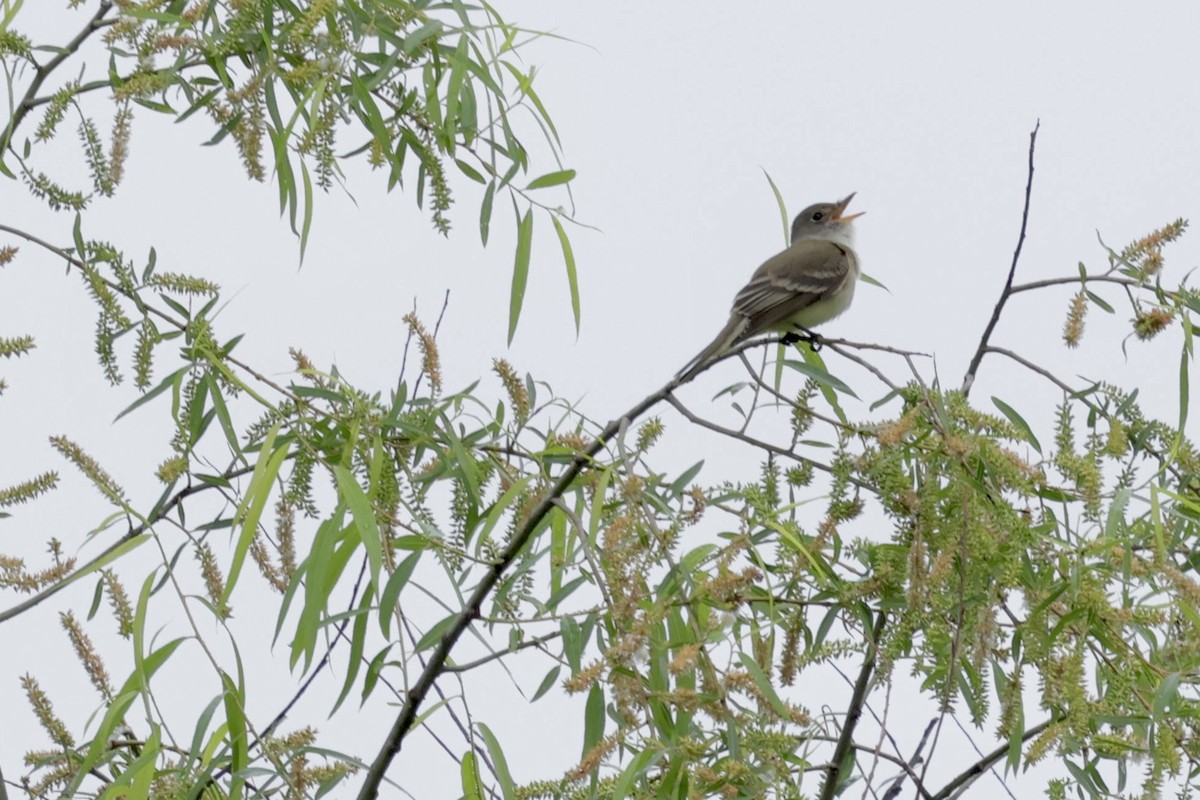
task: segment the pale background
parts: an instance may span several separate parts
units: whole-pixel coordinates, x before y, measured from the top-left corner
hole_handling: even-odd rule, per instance
[[[430,326],[450,289],[440,340],[447,388],[463,388],[503,355],[605,421],[658,387],[721,327],[733,294],[755,267],[783,243],[778,214],[762,170],[772,174],[791,210],[858,191],[859,249],[866,270],[891,290],[861,286],[854,308],[825,333],[932,352],[945,385],[957,386],[1004,280],[1018,231],[1030,129],[1041,119],[1032,214],[1018,281],[1073,274],[1080,259],[1095,269],[1105,261],[1095,231],[1116,247],[1200,206],[1198,6],[1193,3],[1008,3],[972,10],[943,3],[564,3],[541,0],[499,6],[509,18],[577,42],[543,40],[523,52],[540,69],[536,85],[564,139],[580,220],[599,229],[573,232],[583,301],[583,330],[576,340],[557,243],[547,219],[539,216],[524,315],[512,348],[505,347],[512,236],[506,203],[497,202],[491,247],[479,248],[475,185],[460,180],[449,242],[435,235],[408,193],[383,194],[383,175],[349,174],[356,204],[339,192],[320,198],[306,262],[298,271],[295,241],[278,217],[276,188],[247,183],[231,146],[200,148],[212,131],[199,119],[169,127],[140,112],[126,178],[115,199],[94,204],[86,224],[139,260],[155,245],[160,270],[193,271],[221,282],[229,302],[220,319],[224,335],[247,331],[240,356],[282,378],[290,368],[287,347],[301,347],[319,367],[335,364],[353,381],[385,392],[394,382],[403,342],[402,316],[414,304]],[[150,474],[168,435],[160,410],[109,425],[136,394],[130,386],[108,390],[90,356],[93,306],[59,263],[25,245],[0,278],[0,335],[33,334],[39,346],[33,357],[0,365],[10,387],[0,400],[0,486],[52,467],[64,475],[60,498],[17,513],[0,528],[0,551],[37,557],[51,532],[73,553],[105,512],[96,494],[48,448],[46,436],[65,432],[102,460],[135,497],[147,502],[158,493]],[[1126,360],[1118,349],[1127,315],[1118,303],[1120,325],[1104,324],[1093,308],[1083,349],[1069,352],[1058,339],[1070,290],[1016,298],[992,342],[1020,350],[1066,376],[1141,378],[1161,386],[1151,410],[1176,418],[1177,329],[1153,346],[1132,342]],[[19,778],[21,754],[46,744],[18,690],[18,675],[33,670],[72,723],[71,702],[96,702],[48,609],[0,626],[0,762],[9,781]],[[492,697],[475,691],[472,710],[501,734],[517,781],[557,776],[579,755],[581,699],[515,707],[515,694],[498,680]],[[758,457],[747,448],[694,433],[669,414],[661,466],[678,470],[706,457],[705,482],[746,474]],[[338,745],[372,754],[394,712],[379,695],[361,717],[325,722],[326,699],[302,706],[291,721],[310,719]],[[414,743],[398,758],[392,774],[420,797],[457,796],[457,768],[439,751]],[[1055,397],[1000,360],[988,359],[972,394],[982,408],[997,393],[1024,411]],[[70,219],[35,210],[22,185],[0,183],[0,220],[68,246]],[[66,42],[88,14],[29,3],[17,23],[37,40],[38,23]],[[728,364],[680,394],[699,411],[737,369]],[[1194,235],[1168,250],[1169,278],[1194,267],[1200,248]],[[930,775],[953,775],[969,753],[961,739],[940,750]],[[48,603],[86,615],[92,584],[86,580]],[[261,725],[288,695],[256,686]],[[218,687],[180,685],[180,701],[207,702]],[[1005,796],[994,780],[983,779],[972,796]],[[542,677],[510,664],[528,693]],[[1030,419],[1044,442],[1050,437],[1050,419]],[[921,704],[913,717],[913,739],[930,713]],[[239,618],[253,617],[253,603],[235,598]],[[124,679],[128,664],[111,663],[115,683]],[[994,746],[985,731],[973,734],[982,749]],[[104,617],[89,627],[103,641]]]

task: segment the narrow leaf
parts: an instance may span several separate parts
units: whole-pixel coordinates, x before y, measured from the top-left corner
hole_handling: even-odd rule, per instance
[[[551,219],[559,239],[567,272],[573,314],[577,336],[580,330],[581,313],[580,308],[580,299],[576,267],[573,251],[568,236],[557,215],[551,215]]]
[[[527,185],[526,190],[534,190],[564,184],[569,182],[577,175],[576,170],[571,169],[549,173],[536,178]]]
[[[499,741],[487,725],[481,723],[476,723],[487,747],[504,800],[514,800],[517,796],[516,789],[505,757]]]
[[[510,302],[510,312],[507,342],[511,346],[520,316],[525,293],[531,252],[533,222],[532,209],[526,211],[519,224]]]
[[[1014,409],[1006,403],[993,395],[992,399],[993,403],[1021,433],[1026,440],[1040,455],[1042,453],[1042,449],[1038,440],[1034,434],[1031,428],[1023,417]]]

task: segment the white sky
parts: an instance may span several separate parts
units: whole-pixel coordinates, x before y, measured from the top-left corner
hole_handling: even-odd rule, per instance
[[[512,235],[507,203],[497,202],[491,247],[479,249],[475,185],[460,181],[451,240],[437,237],[408,194],[384,195],[381,175],[350,174],[357,205],[338,193],[319,199],[313,237],[302,271],[271,185],[253,186],[241,176],[232,147],[199,148],[212,132],[199,116],[181,126],[162,125],[140,111],[124,186],[88,212],[85,233],[109,239],[135,257],[156,246],[160,270],[195,272],[220,281],[230,302],[220,319],[224,336],[246,331],[241,357],[279,376],[290,369],[286,347],[299,346],[321,367],[334,363],[354,382],[385,391],[393,384],[403,341],[402,317],[417,297],[420,315],[432,325],[447,288],[451,294],[440,341],[448,389],[466,386],[502,355],[607,421],[659,386],[721,327],[733,295],[756,266],[783,243],[779,217],[761,170],[771,173],[792,211],[857,190],[859,250],[865,269],[892,291],[861,287],[854,307],[825,333],[935,353],[944,384],[957,387],[1005,277],[1019,225],[1029,131],[1041,119],[1032,214],[1018,281],[1073,274],[1079,260],[1098,270],[1104,261],[1096,230],[1114,247],[1200,207],[1198,6],[1192,3],[1012,2],[985,9],[930,3],[815,4],[571,3],[531,0],[499,7],[511,19],[579,42],[543,41],[524,52],[540,69],[536,85],[562,135],[580,220],[600,230],[573,233],[583,301],[583,333],[575,337],[557,242],[547,219],[538,216],[525,314],[511,350],[505,347]],[[27,245],[0,278],[0,335],[34,334],[39,346],[33,357],[1,365],[10,388],[0,400],[0,486],[55,467],[66,479],[57,497],[4,523],[0,552],[36,553],[51,530],[75,550],[103,512],[91,491],[48,449],[46,436],[64,432],[84,445],[144,500],[156,495],[150,475],[168,435],[157,410],[111,427],[109,421],[136,396],[131,386],[107,390],[91,357],[92,304],[54,261]],[[1064,373],[1152,382],[1160,416],[1176,418],[1177,330],[1152,345],[1131,342],[1127,361],[1118,348],[1127,328],[1102,324],[1094,308],[1083,349],[1069,352],[1058,338],[1070,290],[1016,298],[993,339]],[[18,778],[32,719],[17,691],[17,675],[36,670],[61,707],[84,680],[47,612],[0,627],[0,664],[0,717],[0,762],[8,779]],[[515,740],[508,755],[518,781],[559,774],[578,752],[579,708],[542,703],[515,718],[538,735],[524,751]],[[693,433],[670,415],[661,461],[678,469],[706,457],[705,482],[742,475],[757,461],[751,450]],[[988,359],[972,393],[979,406],[997,393],[1025,412],[1056,398],[1007,364]],[[0,183],[0,220],[68,246],[71,220],[36,210],[22,185]],[[35,16],[62,41],[71,38],[84,16],[29,3],[19,19]],[[680,394],[695,410],[738,373],[730,363]],[[1196,266],[1200,246],[1194,234],[1168,251],[1168,279]],[[453,796],[458,776],[443,757],[422,796]],[[92,585],[86,581],[47,605],[86,614]],[[386,727],[393,710],[376,707],[361,725]],[[427,751],[413,747],[396,764],[418,770]],[[529,692],[541,678],[541,670],[522,681]],[[1044,442],[1050,420],[1033,419]]]

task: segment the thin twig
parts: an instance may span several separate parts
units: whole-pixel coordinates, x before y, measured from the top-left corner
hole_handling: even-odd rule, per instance
[[[490,662],[531,647],[538,647],[561,636],[561,632],[554,632],[538,637],[523,641],[513,646],[489,654],[473,661],[447,666],[444,671],[448,673],[460,673],[469,671]]]
[[[1004,307],[1012,292],[1012,286],[1026,234],[1034,171],[1034,158],[1037,133],[1040,127],[1039,119],[1030,135],[1028,159],[1028,173],[1019,236],[1005,284],[1002,292],[984,332],[964,378],[962,389],[964,395],[968,396],[981,361],[987,349],[989,340]]]
[[[957,715],[952,718],[956,726],[978,756],[983,757],[983,753],[975,742],[971,735]],[[1018,800],[1001,775],[997,774],[993,764],[989,769],[1000,785],[1011,800]]]
[[[1070,396],[1076,394],[1077,390],[1064,382],[1052,373],[1044,368],[1007,349],[993,346],[987,346],[986,351],[1005,356],[1047,379]]]
[[[139,309],[164,321],[181,331],[187,331],[187,323],[179,320],[169,314],[143,302],[138,296],[132,295],[118,283],[97,275],[98,279],[106,286],[136,304]],[[70,265],[82,270],[86,263],[65,250],[22,230],[0,223],[0,230],[19,236],[43,248],[65,260]],[[229,354],[224,354],[221,359],[241,369],[256,380],[281,394],[299,406],[304,406],[303,402],[297,395],[273,381],[244,362]]]
[[[750,436],[742,434],[735,430],[718,425],[694,414],[673,395],[669,395],[665,400],[690,422],[699,426],[738,440],[752,446],[801,463],[810,465],[815,468],[832,474],[833,468],[826,464],[806,457],[790,450]],[[870,489],[868,485],[853,476],[849,476],[848,480],[861,488]]]
[[[1029,282],[1012,286],[1009,291],[1010,296],[1018,293],[1057,285],[1076,284],[1084,284],[1096,282],[1112,283],[1130,287],[1145,287],[1145,282],[1129,278],[1104,275],[1089,276],[1085,278],[1077,276],[1053,278]]]
[[[144,522],[132,528],[94,558],[75,570],[68,576],[40,591],[18,604],[0,612],[0,624],[15,617],[46,600],[84,576],[97,570],[112,558],[113,553],[137,537],[150,530],[155,523],[165,518],[167,514],[189,496],[211,488],[216,488],[215,484],[190,485],[179,491]],[[239,469],[222,475],[223,479],[227,480],[253,472],[253,466]]]
[[[823,346],[838,346],[861,350],[870,350],[884,352],[902,356],[917,356],[927,358],[933,358],[932,354],[916,351],[910,351],[886,345],[858,342],[842,339],[826,338],[822,337],[819,342]]]
[[[913,756],[907,764],[906,774],[912,777],[918,788],[922,792],[928,797],[928,793],[922,783],[922,776],[916,774],[915,769],[924,759],[922,752],[930,734],[934,728],[937,721],[935,717],[927,726],[921,739],[918,744]],[[904,783],[904,776],[900,776],[884,795],[882,800],[895,800],[902,790]]]
[[[886,614],[880,609],[877,616],[864,657],[863,665],[857,678],[839,738],[823,785],[819,796],[820,800],[833,800],[842,784],[844,763],[854,746],[854,735],[875,669],[878,650],[887,620]]]
[[[13,115],[0,138],[0,159],[8,149],[18,126],[33,107],[37,93],[50,74],[72,55],[77,52],[86,40],[98,30],[113,22],[104,19],[113,6],[112,0],[101,0],[97,11],[73,39],[58,50],[58,54],[44,65],[35,65],[35,75],[21,101],[14,110]]]
[[[904,770],[908,776],[915,780],[919,777],[911,769],[909,765],[903,758],[884,752],[876,752],[874,746],[852,743],[851,748],[857,751],[876,756]],[[801,738],[805,741],[821,741],[835,743],[840,740],[836,737],[820,735],[806,735]],[[921,795],[926,800],[932,800],[932,795],[922,788]],[[821,769],[828,769],[830,765],[824,764]]]
[[[845,358],[852,361],[872,373],[886,386],[894,391],[898,391],[898,387],[880,370],[864,358],[852,353],[848,352],[844,349],[846,345],[830,342],[826,342],[827,346],[832,350]],[[899,353],[907,359],[911,367],[911,356],[904,353]]]
[[[1010,745],[1006,743],[1001,745],[965,770],[946,784],[938,793],[933,796],[932,800],[948,800],[961,789],[965,789],[968,785],[994,764],[1006,755]],[[1022,733],[1021,741],[1025,742],[1040,734],[1058,719],[1052,718]]]

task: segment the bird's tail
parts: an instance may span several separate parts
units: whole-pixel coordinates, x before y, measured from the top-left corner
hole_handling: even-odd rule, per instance
[[[678,385],[689,381],[709,366],[712,360],[726,351],[738,341],[744,333],[748,321],[743,317],[734,313],[727,324],[713,341],[683,367],[676,375],[675,380]]]

